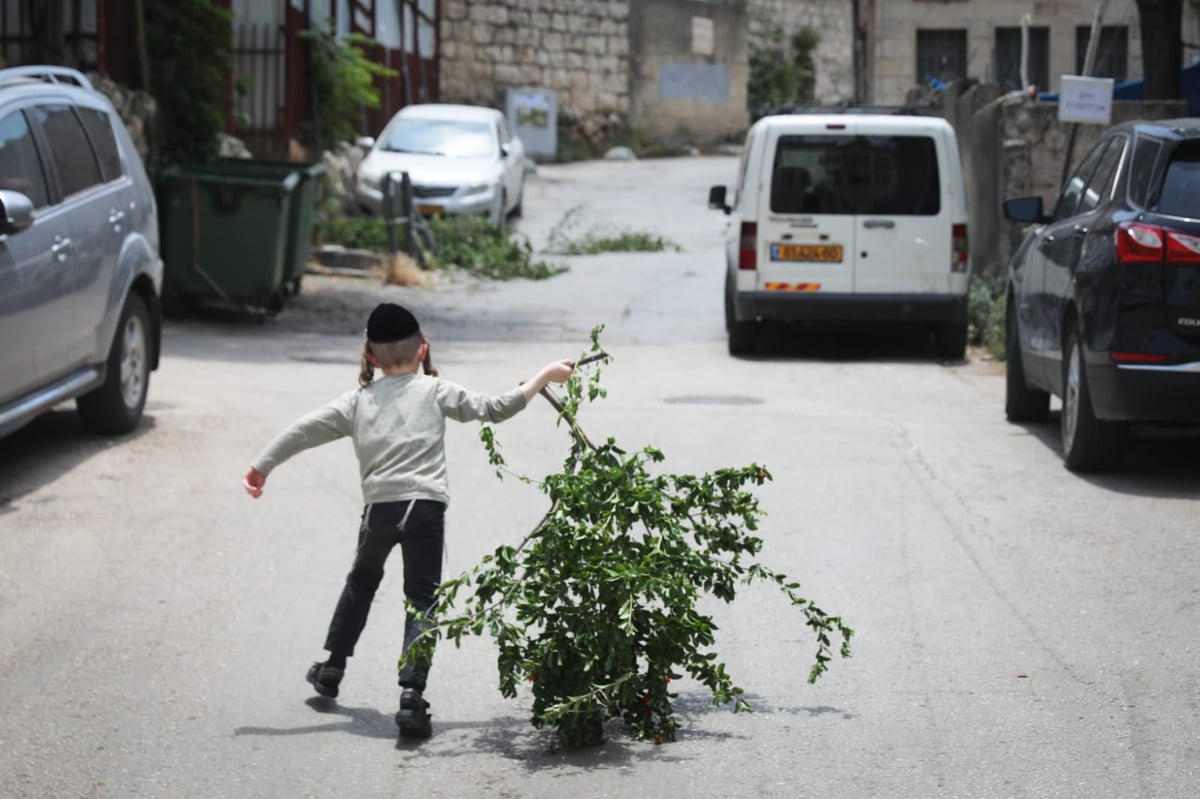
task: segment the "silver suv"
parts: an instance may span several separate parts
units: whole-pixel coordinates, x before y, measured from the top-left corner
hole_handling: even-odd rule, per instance
[[[157,368],[160,344],[160,301],[163,273],[154,196],[141,159],[111,103],[77,70],[39,66],[0,69],[0,436],[13,431],[60,403],[74,398],[84,427],[103,433],[124,433],[136,428],[142,415],[151,371]]]

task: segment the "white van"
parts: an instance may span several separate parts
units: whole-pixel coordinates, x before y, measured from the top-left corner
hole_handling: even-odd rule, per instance
[[[732,215],[726,247],[725,313],[730,354],[753,352],[758,321],[803,321],[911,322],[935,325],[939,353],[946,358],[962,358],[966,345],[969,262],[965,188],[954,129],[943,118],[885,114],[805,114],[768,116],[755,123],[748,132],[732,202],[728,202],[724,185],[711,188],[708,206]]]

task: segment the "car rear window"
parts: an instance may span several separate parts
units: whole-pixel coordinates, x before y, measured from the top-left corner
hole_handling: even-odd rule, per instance
[[[1147,202],[1153,174],[1156,161],[1162,148],[1162,141],[1143,135],[1137,138],[1129,174],[1129,195],[1132,202],[1139,207],[1144,207]]]
[[[830,214],[937,215],[940,211],[940,177],[934,140],[926,136],[875,136],[785,135],[780,137],[775,152],[771,186],[770,209],[778,213]]]
[[[1171,153],[1169,161],[1164,172],[1160,190],[1156,198],[1152,198],[1150,210],[1173,216],[1200,217],[1200,142],[1183,142]]]
[[[104,181],[110,181],[120,177],[123,173],[121,159],[109,115],[105,112],[94,109],[79,107],[78,111],[88,135],[94,147],[102,169]]]

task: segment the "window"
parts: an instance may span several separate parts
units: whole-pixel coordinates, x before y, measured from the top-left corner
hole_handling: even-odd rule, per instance
[[[118,147],[109,116],[106,112],[89,108],[76,108],[98,157],[105,182],[118,178],[123,174],[123,170]]]
[[[1152,198],[1150,210],[1169,215],[1195,218],[1200,217],[1200,203],[1196,198],[1200,196],[1200,142],[1183,142],[1172,152],[1163,176],[1161,189],[1156,198]]]
[[[953,30],[917,30],[916,67],[916,83],[927,86],[937,82],[946,83],[966,77],[967,53],[967,32],[963,29]]]
[[[67,197],[101,182],[101,174],[90,144],[79,119],[70,106],[66,105],[36,106],[34,112],[47,138],[55,165],[63,198]]]
[[[1018,27],[998,27],[995,31],[994,72],[996,83],[1009,90],[1023,90],[1028,87],[1022,85],[1021,70],[1022,30]],[[1027,80],[1041,91],[1047,90],[1049,86],[1049,27],[1030,27],[1028,32]]]
[[[1159,139],[1143,136],[1138,136],[1133,153],[1133,158],[1130,171],[1129,196],[1132,203],[1140,207],[1145,207],[1149,199],[1149,191],[1156,162],[1162,149],[1162,143]]]
[[[1111,195],[1113,179],[1127,140],[1125,136],[1114,136],[1100,158],[1094,173],[1089,181],[1081,199],[1078,213],[1086,213],[1092,211],[1108,200]]]
[[[44,173],[32,135],[23,112],[13,112],[0,119],[0,188],[21,192],[30,198],[36,209],[48,205],[48,195]]]
[[[776,213],[844,214],[937,215],[940,210],[940,181],[935,144],[931,138],[924,136],[812,136],[786,135],[780,137],[776,150],[772,175],[770,207]]]
[[[1128,66],[1128,28],[1124,26],[1106,26],[1101,29],[1094,68],[1092,75],[1098,77],[1113,78],[1117,83],[1126,80]],[[1090,26],[1078,26],[1076,30],[1076,74],[1083,75],[1085,57],[1091,30]]]
[[[1080,165],[1068,180],[1056,204],[1053,216],[1055,222],[1074,215],[1077,211],[1084,191],[1108,142],[1104,142],[1091,150]]]

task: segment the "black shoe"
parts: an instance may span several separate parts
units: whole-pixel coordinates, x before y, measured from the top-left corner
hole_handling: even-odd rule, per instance
[[[331,667],[316,661],[307,672],[306,679],[321,696],[336,698],[339,692],[339,685],[344,673],[343,669]]]
[[[408,738],[429,738],[432,732],[431,715],[428,711],[430,705],[423,697],[421,692],[413,688],[405,688],[402,692],[400,700],[400,707],[394,719],[399,728],[401,737]]]

